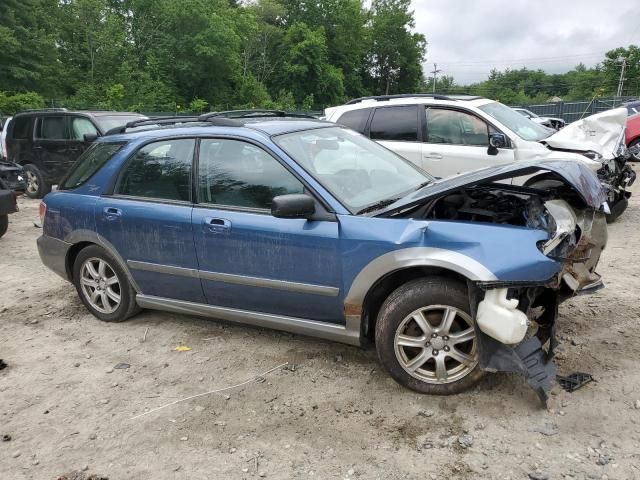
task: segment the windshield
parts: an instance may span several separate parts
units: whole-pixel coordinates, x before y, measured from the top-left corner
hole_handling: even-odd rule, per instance
[[[331,127],[290,133],[276,137],[275,142],[314,177],[342,203],[351,211],[356,213],[366,209],[375,210],[374,206],[382,202],[391,202],[415,190],[426,183],[433,181],[432,177],[401,157],[350,129]]]
[[[148,118],[142,115],[115,115],[111,116],[105,115],[95,116],[95,120],[99,125],[104,133],[114,128],[123,126],[129,122]]]
[[[533,141],[539,141],[550,136],[553,132],[525,117],[511,108],[504,105],[498,102],[493,102],[477,107],[504,125],[524,140]]]

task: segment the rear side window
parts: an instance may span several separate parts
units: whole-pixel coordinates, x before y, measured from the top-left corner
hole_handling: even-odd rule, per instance
[[[66,140],[70,138],[67,126],[67,119],[63,116],[44,116],[39,119],[36,138],[48,140]]]
[[[83,153],[74,166],[67,177],[60,185],[58,189],[71,189],[76,188],[82,185],[96,173],[115,153],[121,149],[124,143],[115,143],[94,143]]]
[[[172,139],[170,140],[151,143],[141,148],[126,165],[116,186],[115,193],[123,195],[166,200],[191,201],[191,170],[195,143],[195,139]]]
[[[399,106],[395,107],[376,108],[370,127],[370,138],[377,140],[414,141],[417,141],[418,127],[418,106]]]
[[[31,131],[32,117],[26,116],[20,116],[18,117],[14,117],[10,123],[13,127],[12,130],[12,134],[11,138],[16,139],[31,139]]]
[[[361,109],[349,111],[345,113],[339,118],[337,122],[345,126],[361,133],[364,133],[366,125],[371,109],[367,108],[365,109]]]

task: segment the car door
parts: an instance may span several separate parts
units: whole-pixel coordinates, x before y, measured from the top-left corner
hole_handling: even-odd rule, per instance
[[[34,148],[36,155],[36,163],[49,183],[56,184],[73,164],[77,157],[72,144],[69,126],[69,117],[65,115],[42,115],[37,118],[35,131]]]
[[[242,140],[226,138],[207,138],[200,141],[198,172],[198,203],[193,210],[193,229],[202,285],[209,304],[248,311],[339,323],[344,319],[342,303],[340,297],[341,272],[339,258],[339,230],[337,221],[275,218],[270,213],[271,199],[278,195],[306,192],[305,186],[281,161],[261,147]]]
[[[369,130],[369,135],[371,139],[376,141],[420,167],[422,167],[422,145],[420,141],[419,116],[418,117],[419,105],[401,105],[376,108],[370,123]]]
[[[148,143],[140,147],[126,162],[119,173],[112,194],[102,196],[97,203],[97,231],[118,253],[126,263],[143,294],[166,298],[204,303],[204,298],[197,274],[197,264],[191,224],[192,202],[192,165],[195,147],[195,138],[175,138]]]
[[[435,107],[427,107],[423,113],[426,117],[423,148],[423,168],[431,174],[437,177],[446,177],[472,170],[503,163],[509,163],[514,161],[513,148],[489,149],[489,133],[493,133],[495,129],[473,113],[451,108]]]

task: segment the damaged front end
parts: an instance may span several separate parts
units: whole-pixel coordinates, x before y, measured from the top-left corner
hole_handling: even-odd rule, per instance
[[[498,273],[496,281],[468,281],[470,303],[476,323],[480,366],[485,370],[519,373],[525,376],[530,385],[545,403],[556,372],[552,360],[556,344],[554,333],[559,304],[571,296],[592,292],[604,286],[596,270],[600,256],[607,243],[606,198],[594,174],[578,162],[560,162],[538,164],[538,169],[553,172],[555,181],[549,189],[525,187],[504,183],[496,183],[496,179],[505,180],[505,175],[491,176],[483,181],[477,180],[471,184],[458,182],[457,188],[441,189],[440,194],[431,196],[422,204],[413,201],[411,208],[394,208],[394,216],[439,220],[451,220],[505,224],[545,232],[534,247],[544,256],[555,263],[555,273],[548,278],[540,276],[535,263],[530,266],[518,266],[507,275]],[[515,171],[511,174],[529,174],[529,170]],[[523,256],[532,245],[522,245]]]

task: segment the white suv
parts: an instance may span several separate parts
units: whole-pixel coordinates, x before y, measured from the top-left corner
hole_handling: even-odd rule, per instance
[[[496,101],[474,96],[446,96],[434,94],[412,94],[365,97],[353,100],[344,105],[325,109],[326,119],[349,127],[375,140],[411,161],[436,177],[446,177],[481,168],[520,161],[551,159],[581,160],[597,173],[609,190],[609,202],[611,206],[620,203],[618,215],[625,209],[629,193],[625,190],[631,181],[619,148],[624,144],[624,127],[626,123],[626,111],[622,109],[612,110],[578,121],[558,132],[537,124],[514,110]],[[528,186],[541,179],[537,177],[526,182]]]

